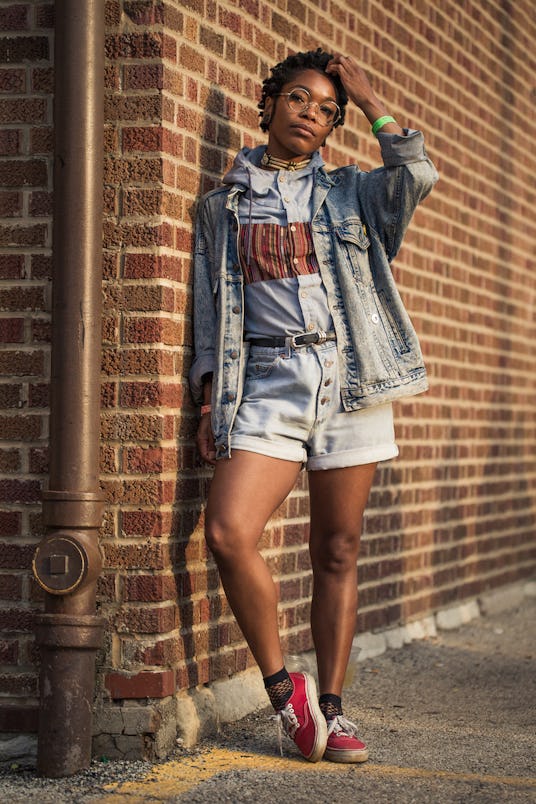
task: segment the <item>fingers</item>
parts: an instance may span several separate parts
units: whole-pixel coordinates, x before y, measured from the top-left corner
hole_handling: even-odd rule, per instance
[[[326,68],[326,72],[335,72],[340,74],[342,72],[349,73],[357,66],[351,57],[345,55],[340,53],[335,53]]]
[[[210,416],[206,415],[201,418],[197,434],[196,442],[199,454],[202,460],[212,465],[214,465],[216,461],[216,454],[213,435],[210,423]]]

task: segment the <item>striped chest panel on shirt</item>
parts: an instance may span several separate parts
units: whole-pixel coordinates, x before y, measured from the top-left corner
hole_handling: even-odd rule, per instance
[[[246,284],[262,281],[281,279],[302,275],[318,273],[319,269],[314,249],[310,223],[294,222],[287,226],[271,223],[260,223],[241,226],[240,237],[240,262]]]

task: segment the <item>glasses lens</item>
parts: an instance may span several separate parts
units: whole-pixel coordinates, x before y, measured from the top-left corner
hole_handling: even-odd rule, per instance
[[[291,91],[286,97],[289,108],[296,113],[300,113],[307,109],[312,105],[316,108],[316,118],[319,124],[325,126],[334,125],[339,118],[340,114],[337,104],[331,101],[327,101],[320,105],[311,101],[309,93],[304,89],[299,88]]]
[[[326,102],[319,107],[318,112],[318,121],[323,125],[333,125],[338,119],[339,115],[339,111],[338,106],[334,103],[330,102]]]
[[[289,93],[287,99],[288,105],[292,111],[296,112],[300,112],[304,110],[307,106],[310,100],[309,94],[305,90],[301,90],[297,89]]]

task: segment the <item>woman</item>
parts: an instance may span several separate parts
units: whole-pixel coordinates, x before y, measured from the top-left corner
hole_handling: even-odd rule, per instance
[[[393,282],[389,264],[397,252],[416,205],[428,194],[438,175],[425,153],[421,132],[401,128],[374,93],[363,70],[349,57],[318,51],[294,54],[271,70],[260,100],[261,128],[268,133],[267,146],[241,150],[220,188],[203,197],[197,226],[194,287],[195,355],[190,377],[194,397],[202,406],[197,442],[202,459],[216,465],[206,509],[206,539],[216,561],[227,598],[263,676],[268,695],[283,728],[308,761],[364,762],[368,749],[358,737],[356,726],[343,716],[341,694],[357,618],[357,561],[362,519],[377,462],[396,457],[391,400],[426,390],[426,375],[416,335]],[[309,674],[286,672],[278,631],[276,586],[257,546],[269,517],[293,489],[302,466],[308,470],[310,501],[310,552],[314,583],[311,607],[311,629],[318,662],[319,697]],[[333,129],[343,124],[348,98],[363,111],[379,140],[385,167],[366,173],[354,165],[326,172],[319,150]]]

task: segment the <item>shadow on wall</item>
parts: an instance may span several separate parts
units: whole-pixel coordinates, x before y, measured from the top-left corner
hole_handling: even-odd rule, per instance
[[[178,434],[178,451],[185,457],[180,467],[175,498],[176,512],[173,530],[174,540],[173,558],[179,613],[180,640],[178,660],[181,666],[177,680],[177,690],[183,690],[197,686],[246,668],[247,657],[244,649],[243,667],[236,667],[235,652],[225,650],[234,638],[234,622],[219,622],[223,615],[229,612],[220,584],[217,568],[207,549],[204,538],[204,510],[213,469],[201,463],[194,444],[198,421],[196,416],[181,416]],[[189,211],[194,222],[198,203],[205,193],[219,185],[231,152],[239,148],[239,134],[232,130],[226,112],[227,98],[216,85],[212,85],[206,100],[199,155],[199,179],[197,196]]]

